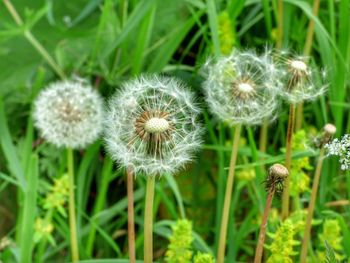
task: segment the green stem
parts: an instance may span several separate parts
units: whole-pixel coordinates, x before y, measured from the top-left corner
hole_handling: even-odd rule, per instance
[[[155,176],[150,176],[147,178],[146,195],[145,205],[144,222],[144,263],[152,263],[153,261],[153,210],[154,192],[155,180]]]
[[[295,105],[291,103],[290,108],[289,115],[287,132],[286,141],[286,154],[285,167],[288,169],[289,173],[291,168],[292,152],[292,140],[294,127],[295,119]],[[282,202],[282,219],[284,220],[288,217],[289,213],[289,198],[290,186],[289,188],[290,180],[290,176],[288,176],[285,180],[283,193]]]
[[[315,24],[314,19],[310,19],[308,27],[307,34],[305,42],[303,54],[306,56],[310,56],[311,50],[313,40],[314,32],[314,28]],[[303,103],[301,103],[297,106],[296,119],[296,130],[297,130],[301,129],[303,120]],[[313,16],[317,17],[320,4],[320,0],[314,0],[313,5]]]
[[[112,172],[113,167],[113,163],[111,159],[107,158],[105,158],[103,168],[102,167],[101,180],[98,189],[98,193],[93,209],[93,215],[95,215],[99,213],[103,208],[106,202],[107,193],[110,180],[110,176]],[[87,241],[85,249],[85,252],[87,256],[92,257],[96,232],[96,228],[93,224],[90,228],[90,230]]]
[[[36,39],[28,29],[25,29],[24,34],[24,35],[27,39],[32,45],[42,56],[48,63],[60,78],[64,79],[65,75],[63,71],[54,60],[39,41]],[[15,8],[12,4],[10,0],[3,0],[4,4],[13,18],[17,24],[18,25],[22,27],[24,26],[24,24],[21,18]]]
[[[232,192],[234,180],[234,174],[238,151],[238,145],[240,136],[241,128],[241,124],[238,124],[235,129],[233,143],[229,171],[226,186],[225,196],[223,209],[222,214],[220,234],[218,249],[217,259],[217,263],[224,263],[225,254],[226,242],[228,222],[229,213],[231,201]]]
[[[129,259],[130,263],[135,263],[136,261],[135,246],[135,233],[134,212],[134,201],[133,182],[134,178],[133,174],[133,170],[130,166],[127,170],[127,187],[128,207],[128,239],[129,255]]]
[[[324,158],[324,148],[322,148],[320,152],[319,158],[317,163],[312,189],[309,206],[308,209],[307,214],[307,218],[304,233],[302,244],[302,247],[300,257],[300,261],[301,263],[305,263],[306,261],[308,245],[310,237],[311,227],[314,212],[316,199],[318,190],[321,173],[322,166]]]
[[[259,146],[259,151],[263,153],[267,152],[266,151],[267,141],[268,123],[268,120],[264,120],[264,121],[260,129]]]
[[[278,50],[279,49],[282,47],[283,39],[283,0],[278,0],[278,20],[277,18],[278,34],[277,42],[276,46]]]
[[[79,254],[78,250],[77,233],[76,220],[75,207],[74,186],[74,166],[73,151],[70,147],[67,150],[67,163],[68,167],[69,185],[69,219],[70,233],[70,237],[72,260],[74,262],[79,261]]]

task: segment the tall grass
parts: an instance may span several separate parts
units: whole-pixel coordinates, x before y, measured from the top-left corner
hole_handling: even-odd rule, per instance
[[[56,1],[13,1],[3,0],[0,10],[0,133],[0,239],[8,237],[12,244],[0,250],[0,259],[4,262],[32,262],[30,258],[37,262],[67,262],[69,258],[69,227],[67,219],[60,211],[53,211],[51,222],[55,228],[51,234],[54,244],[48,239],[35,240],[36,233],[35,220],[46,215],[43,205],[50,184],[65,173],[65,151],[51,148],[33,129],[30,110],[32,102],[38,91],[54,80],[75,74],[92,82],[106,98],[113,93],[122,81],[142,73],[157,73],[175,75],[189,84],[201,100],[203,96],[201,88],[202,77],[199,67],[207,57],[221,54],[222,34],[218,18],[223,11],[228,12],[234,38],[234,48],[256,48],[262,51],[266,45],[276,46],[279,11],[277,1],[242,1],[188,0],[184,1],[154,0]],[[185,217],[193,222],[194,249],[215,255],[218,247],[227,171],[231,153],[232,129],[216,121],[202,102],[205,133],[203,150],[198,154],[197,161],[182,172],[183,176],[167,176],[156,184],[153,207],[153,250],[156,261],[162,261],[167,246],[172,224],[178,219]],[[312,1],[284,0],[283,5],[283,47],[303,52],[309,20],[314,21],[314,37],[311,47],[311,62],[327,70],[329,85],[327,94],[315,102],[304,105],[303,129],[311,132],[314,128],[319,130],[327,122],[333,122],[337,128],[337,136],[350,131],[349,102],[350,27],[349,20],[349,0],[321,1],[317,17],[313,14]],[[127,206],[126,177],[106,155],[102,142],[98,141],[83,151],[75,152],[77,232],[81,262],[127,262],[128,255],[127,238]],[[245,262],[253,260],[259,229],[259,220],[267,198],[262,183],[266,174],[261,167],[285,160],[284,148],[289,106],[282,105],[279,117],[268,130],[266,152],[260,151],[255,143],[259,138],[259,130],[254,127],[241,130],[247,140],[240,143],[235,174],[252,170],[256,176],[249,181],[238,177],[233,189],[227,232],[226,262]],[[315,208],[314,218],[316,223],[325,219],[336,218],[341,229],[344,258],[350,258],[349,205],[329,206],[330,201],[349,199],[350,188],[344,186],[348,177],[340,173],[336,159],[326,158],[323,165]],[[136,235],[136,259],[143,259],[144,198],[146,190],[144,178],[137,176],[134,192]],[[319,251],[324,250],[317,237],[322,231],[321,224],[312,227],[310,257],[315,260]],[[314,169],[317,153],[310,149],[292,153],[292,162],[308,156]],[[300,208],[307,208],[310,196],[305,192],[299,199]],[[268,232],[274,233],[280,224],[268,224]],[[272,238],[267,236],[266,243],[271,244]],[[295,236],[300,242],[303,236]],[[312,178],[313,170],[307,174]],[[266,257],[271,253],[265,250]],[[280,210],[280,203],[275,206]]]

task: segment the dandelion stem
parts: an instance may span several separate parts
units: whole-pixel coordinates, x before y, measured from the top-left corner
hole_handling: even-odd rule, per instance
[[[271,188],[268,192],[267,201],[266,199],[266,204],[260,228],[258,242],[256,249],[254,261],[254,263],[260,263],[262,259],[263,249],[263,247],[265,239],[267,224],[268,217],[272,202],[275,191],[275,187],[271,187]]]
[[[65,75],[63,71],[56,63],[44,47],[32,34],[28,29],[24,29],[24,35],[27,39],[32,45],[42,56],[48,63],[60,78],[64,79]],[[3,0],[4,4],[11,15],[17,24],[18,25],[22,27],[24,25],[23,21],[19,15],[15,8],[12,4],[10,0]]]
[[[315,24],[314,19],[310,19],[308,27],[308,29],[303,52],[305,56],[311,55],[310,54],[313,40],[314,32],[314,28]],[[318,14],[318,12],[320,4],[320,0],[314,0],[313,5],[313,15],[316,17]]]
[[[147,180],[146,193],[145,209],[144,218],[144,263],[152,263],[153,261],[153,206],[154,194],[155,176],[149,176]]]
[[[286,155],[285,166],[288,170],[290,172],[291,165],[292,149],[292,140],[294,127],[295,119],[295,106],[294,104],[290,104],[290,108],[289,115],[287,132],[286,143]],[[289,213],[289,192],[290,192],[289,188],[290,180],[288,176],[285,181],[282,200],[282,219],[284,220],[288,217]]]
[[[259,145],[259,151],[265,153],[266,151],[267,140],[268,126],[268,120],[264,120],[260,130]]]
[[[278,16],[277,20],[278,26],[278,35],[276,47],[279,49],[282,47],[283,39],[283,0],[278,0]]]
[[[130,166],[127,170],[127,188],[128,208],[128,239],[129,255],[129,259],[130,263],[134,263],[136,262],[135,249],[135,237],[134,216],[134,203],[133,182],[134,179],[133,176],[133,171],[131,167]]]
[[[238,145],[240,136],[241,128],[241,124],[238,124],[235,129],[233,141],[231,157],[230,164],[227,181],[226,185],[226,189],[223,209],[222,213],[221,226],[219,241],[217,259],[217,263],[224,263],[227,232],[228,220],[229,213],[232,194],[233,185],[234,181],[234,174],[238,151]]]
[[[73,151],[70,147],[67,150],[67,163],[68,167],[69,185],[69,219],[70,233],[70,237],[72,260],[74,262],[79,261],[79,254],[78,250],[77,233],[76,220],[75,207],[74,186],[74,168]]]
[[[310,56],[311,50],[313,40],[314,32],[314,28],[315,24],[314,19],[310,19],[308,27],[307,34],[305,42],[303,54],[306,56]],[[296,123],[295,127],[297,131],[298,130],[302,127],[303,115],[303,103],[301,103],[297,106],[296,117]],[[314,0],[313,5],[313,16],[317,17],[320,4],[320,0]]]
[[[306,261],[308,244],[309,242],[311,229],[311,225],[313,217],[318,189],[321,173],[322,166],[324,158],[324,148],[320,149],[320,153],[316,168],[315,173],[310,200],[309,207],[308,207],[306,223],[304,233],[302,244],[302,247],[300,257],[300,261],[301,263],[305,263]]]

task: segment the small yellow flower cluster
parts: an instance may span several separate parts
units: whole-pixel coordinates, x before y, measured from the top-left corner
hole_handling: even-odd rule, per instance
[[[252,181],[254,180],[256,176],[255,169],[251,169],[253,168],[249,169],[245,169],[238,172],[237,175],[238,179],[242,181]]]
[[[292,161],[291,167],[290,186],[290,192],[292,196],[296,196],[302,193],[310,191],[310,178],[306,172],[311,170],[314,168],[310,165],[310,161],[309,157],[305,157],[293,160]],[[292,142],[292,147],[293,151],[302,151],[307,149],[307,143],[308,141],[305,130],[300,130],[294,134]]]
[[[268,233],[268,234],[273,240],[272,245],[264,245],[269,251],[270,249],[271,254],[267,261],[269,263],[293,263],[292,257],[298,254],[293,248],[301,243],[298,241],[294,240],[294,236],[296,232],[295,225],[291,219],[286,219],[280,226],[274,234]]]
[[[66,174],[57,179],[54,179],[54,183],[51,187],[50,191],[47,195],[44,201],[44,208],[48,210],[55,209],[59,211],[63,216],[66,216],[66,212],[64,208],[64,206],[66,203],[68,199],[69,193],[69,179],[67,174]]]
[[[226,55],[230,54],[234,45],[235,41],[235,35],[234,28],[231,21],[230,17],[227,11],[224,11],[219,14],[218,19],[219,38],[220,42],[220,49],[222,54]]]
[[[172,228],[173,232],[171,237],[169,239],[170,243],[166,252],[166,262],[173,263],[214,263],[214,259],[211,254],[198,252],[197,252],[192,261],[193,254],[192,243],[193,239],[192,230],[192,222],[188,220],[184,219],[182,220],[178,220]]]
[[[193,240],[192,233],[192,223],[187,220],[180,220],[172,227],[173,233],[170,239],[170,243],[166,252],[166,261],[170,263],[187,263],[191,262],[193,252],[191,250],[191,245]]]
[[[194,263],[214,263],[214,261],[213,256],[207,253],[204,253],[198,252],[194,258]]]
[[[35,229],[34,240],[35,242],[39,242],[42,239],[48,239],[51,243],[53,242],[54,244],[54,240],[51,235],[54,229],[54,227],[50,220],[42,218],[37,218],[35,222]]]

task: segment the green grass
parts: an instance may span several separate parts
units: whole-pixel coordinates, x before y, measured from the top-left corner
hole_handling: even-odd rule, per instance
[[[53,181],[66,173],[65,152],[41,140],[34,128],[31,116],[32,102],[40,90],[53,81],[75,74],[88,79],[106,99],[126,80],[141,74],[159,73],[178,77],[185,81],[197,95],[203,109],[202,120],[205,130],[203,150],[197,154],[196,161],[176,176],[165,175],[156,182],[154,206],[154,252],[157,262],[163,262],[172,226],[177,219],[186,218],[192,221],[194,232],[193,246],[195,250],[216,254],[226,179],[231,151],[232,129],[213,118],[204,102],[201,86],[203,78],[199,68],[208,57],[221,54],[221,47],[224,43],[218,18],[222,11],[228,11],[233,27],[235,48],[255,48],[259,50],[276,44],[276,31],[277,1],[255,0],[248,1],[190,0],[179,1],[163,0],[117,0],[33,1],[13,0],[13,4],[23,22],[18,25],[5,7],[4,2],[0,3],[0,204],[0,240],[5,236],[13,244],[0,249],[0,259],[4,262],[69,262],[70,258],[68,219],[55,209],[50,216],[54,229],[51,234],[54,244],[47,240],[34,243],[35,219],[48,216],[48,211],[42,207]],[[350,132],[349,97],[350,32],[349,15],[349,0],[322,0],[318,16],[312,15],[312,1],[284,0],[284,33],[283,46],[302,53],[309,19],[315,20],[315,34],[311,54],[312,63],[327,70],[329,85],[328,92],[318,100],[304,105],[304,129],[309,131],[313,128],[320,130],[327,121],[337,126],[337,136]],[[127,262],[127,207],[125,171],[111,161],[104,148],[103,141],[99,140],[84,150],[75,152],[76,202],[80,262]],[[288,117],[288,105],[282,105],[278,119],[269,127],[267,153],[258,151],[259,127],[250,127],[241,131],[244,139],[239,149],[236,173],[252,169],[257,176],[252,180],[235,179],[229,223],[226,262],[245,262],[253,260],[260,219],[266,196],[263,184],[267,166],[277,162],[284,162],[285,135]],[[342,256],[350,259],[350,206],[327,206],[328,201],[349,200],[350,193],[349,180],[340,170],[336,158],[329,158],[324,162],[315,212],[315,222],[312,232],[313,260],[317,255],[316,250],[326,251],[317,237],[322,231],[322,221],[337,218],[341,229]],[[143,222],[146,179],[137,174],[135,183],[136,256],[140,261],[143,257]],[[293,152],[293,161],[308,157],[314,168],[318,152],[311,149]],[[307,207],[309,193],[300,194],[300,206]],[[279,223],[268,225],[268,232],[275,233]],[[280,210],[281,201],[276,197],[272,206]],[[312,182],[313,171],[306,171]],[[294,239],[301,241],[303,236],[297,234]],[[267,236],[266,243],[271,244],[273,239]],[[66,203],[63,208],[69,213]],[[292,258],[297,262],[299,257]]]

